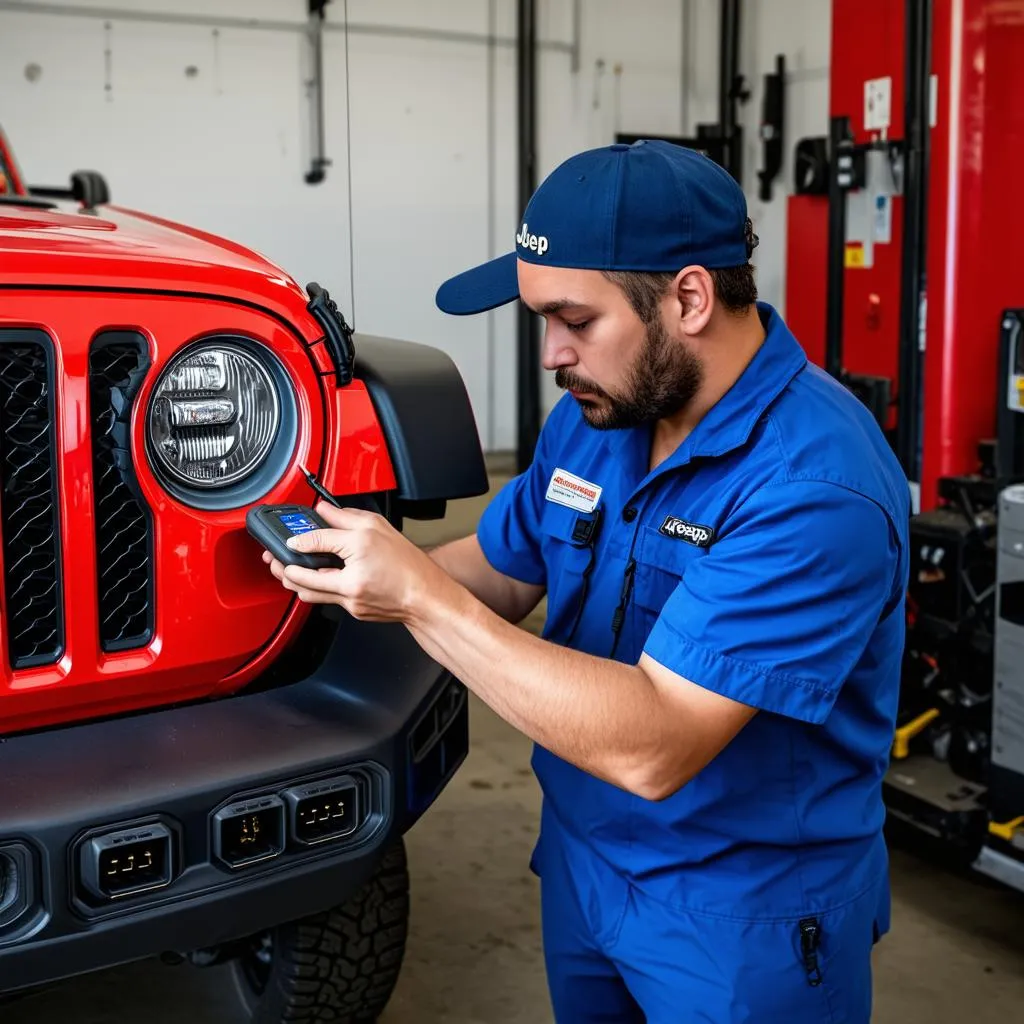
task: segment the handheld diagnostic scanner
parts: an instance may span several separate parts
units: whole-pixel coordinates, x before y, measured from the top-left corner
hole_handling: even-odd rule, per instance
[[[246,523],[249,533],[283,564],[300,566],[311,569],[332,568],[344,568],[344,561],[334,554],[297,552],[287,547],[287,541],[292,537],[316,530],[329,528],[328,524],[310,507],[301,505],[255,505],[246,514]]]

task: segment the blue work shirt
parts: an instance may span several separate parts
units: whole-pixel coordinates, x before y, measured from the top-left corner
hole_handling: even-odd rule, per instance
[[[534,867],[543,876],[544,844],[552,832],[582,872],[593,855],[651,897],[681,909],[750,920],[778,919],[828,911],[875,887],[885,892],[874,922],[878,934],[888,929],[887,855],[881,831],[885,814],[881,791],[895,723],[903,645],[910,497],[906,477],[867,408],[833,378],[811,363],[775,309],[758,303],[767,338],[741,376],[672,455],[649,472],[652,427],[603,431],[589,427],[571,395],[561,399],[545,422],[531,467],[502,489],[483,515],[477,535],[488,562],[509,577],[548,588],[544,638],[591,654],[635,665],[643,653],[693,683],[760,710],[734,740],[684,787],[663,801],[648,801],[585,773],[538,745],[532,760],[545,800]]]

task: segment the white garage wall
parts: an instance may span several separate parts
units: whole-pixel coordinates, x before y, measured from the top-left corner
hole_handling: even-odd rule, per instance
[[[515,309],[466,319],[444,317],[432,304],[437,285],[448,275],[511,248],[520,215],[516,198],[515,0],[349,0],[350,93],[347,97],[343,0],[330,4],[324,52],[328,178],[316,187],[302,182],[310,161],[305,0],[0,0],[0,119],[31,182],[61,184],[75,167],[96,168],[106,174],[115,201],[228,235],[265,253],[302,283],[319,279],[351,314],[349,237],[355,250],[354,320],[358,330],[426,342],[449,351],[466,379],[486,448],[509,449],[515,445]],[[717,117],[718,1],[709,0],[581,0],[576,20],[573,0],[540,0],[539,175],[578,149],[609,143],[617,132],[676,134]],[[792,144],[799,135],[827,131],[828,7],[826,0],[773,0],[746,4],[741,63],[755,94],[742,113],[748,128],[745,183],[762,242],[757,255],[762,294],[781,304],[785,213],[783,186],[789,190]],[[774,202],[762,205],[755,200],[761,77],[780,46],[797,74],[790,92],[786,166]],[[270,20],[274,29],[155,23],[86,15],[89,9]],[[366,31],[369,25],[468,33],[481,39],[408,38]],[[350,237],[347,136],[351,132],[353,230]],[[24,73],[32,62],[43,71],[34,83]],[[556,396],[549,378],[544,387],[548,408]],[[569,51],[579,29],[578,68]]]
[[[831,44],[831,0],[747,0],[742,5],[739,65],[751,95],[737,114],[744,130],[743,183],[749,212],[761,242],[754,255],[760,296],[784,312],[785,276],[786,197],[793,192],[793,152],[797,140],[810,135],[828,135],[828,73]],[[685,134],[696,134],[697,123],[716,123],[718,115],[719,0],[682,0],[686,31],[683,55]],[[759,134],[764,88],[764,75],[775,71],[777,53],[785,56],[786,70],[784,160],[769,202],[760,201],[758,172],[764,164]]]
[[[784,311],[785,273],[786,199],[793,191],[793,152],[799,138],[828,134],[829,72],[831,41],[831,1],[827,0],[765,0],[745,3],[741,43],[741,66],[753,95],[740,114],[745,130],[744,188],[761,243],[755,254],[758,288],[764,297]],[[784,161],[769,203],[759,201],[757,172],[763,165],[762,147],[758,135],[762,106],[764,74],[775,72],[776,54],[785,55],[786,72]]]

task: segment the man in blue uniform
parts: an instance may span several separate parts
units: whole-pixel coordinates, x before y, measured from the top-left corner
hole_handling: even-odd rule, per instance
[[[511,254],[448,281],[437,293],[440,308],[470,315],[519,298],[547,320],[542,361],[567,393],[546,420],[531,467],[497,494],[473,536],[426,555],[368,512],[321,509],[333,528],[294,541],[303,550],[333,550],[347,560],[345,570],[272,569],[306,601],[336,601],[358,617],[403,621],[426,650],[536,744],[533,764],[544,795],[540,835],[532,863],[541,880],[545,952],[553,1007],[559,1022],[867,1022],[871,1014],[871,948],[890,923],[881,785],[894,726],[904,628],[910,489],[872,416],[843,387],[810,363],[776,311],[757,301],[749,259],[755,243],[741,190],[721,168],[694,152],[653,141],[583,152],[556,169],[531,199]],[[546,594],[547,620],[541,639],[514,627]]]

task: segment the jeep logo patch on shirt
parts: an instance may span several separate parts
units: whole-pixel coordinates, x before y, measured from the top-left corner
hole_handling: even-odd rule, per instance
[[[697,546],[705,548],[709,546],[714,536],[714,528],[688,522],[677,517],[669,515],[659,529],[660,533],[669,537],[684,540]]]

